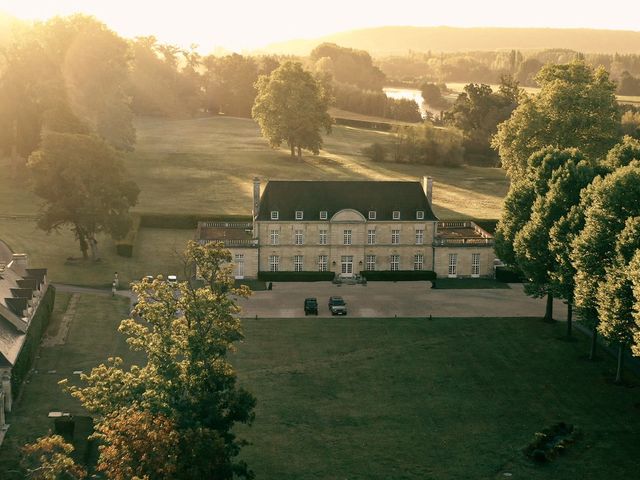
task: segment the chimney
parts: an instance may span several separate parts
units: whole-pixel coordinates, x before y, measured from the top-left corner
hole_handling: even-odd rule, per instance
[[[12,256],[12,260],[9,266],[15,273],[21,277],[26,277],[27,275],[28,259],[27,254],[23,253],[14,253]]]
[[[425,194],[430,205],[432,205],[433,187],[433,178],[429,176],[423,176],[422,179],[422,187]]]
[[[259,213],[260,197],[260,178],[256,176],[253,180],[253,207],[252,211],[253,223],[253,239],[257,238],[257,230],[255,222]]]

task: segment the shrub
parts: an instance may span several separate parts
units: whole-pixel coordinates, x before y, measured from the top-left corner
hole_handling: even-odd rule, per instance
[[[523,283],[525,280],[521,272],[515,269],[505,266],[498,266],[495,270],[495,276],[496,280],[501,282],[508,283]]]
[[[258,279],[267,282],[304,282],[327,281],[332,281],[335,276],[335,272],[305,271],[280,271],[278,272],[262,271],[258,273]]]
[[[369,158],[375,162],[382,162],[386,161],[387,157],[387,151],[386,147],[382,144],[376,142],[367,147],[363,148],[362,151],[363,155]]]
[[[141,216],[135,213],[132,217],[132,224],[129,230],[124,238],[115,242],[116,247],[116,251],[119,256],[128,257],[133,257],[133,250],[141,222]]]
[[[572,425],[561,422],[544,429],[540,432],[536,432],[532,441],[523,449],[523,453],[528,457],[538,463],[543,463],[552,460],[558,455],[564,453],[565,449],[572,444],[579,438],[580,434],[579,430]]]
[[[420,270],[400,270],[396,271],[361,271],[360,275],[368,281],[435,281],[437,276],[434,271]]]

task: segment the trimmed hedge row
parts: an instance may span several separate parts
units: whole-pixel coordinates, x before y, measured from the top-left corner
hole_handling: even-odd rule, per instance
[[[132,214],[132,224],[126,236],[122,239],[115,242],[116,247],[116,251],[119,256],[128,257],[133,257],[133,250],[136,240],[138,232],[141,222],[141,217],[137,214]]]
[[[153,228],[182,229],[196,229],[199,221],[243,222],[252,222],[251,215],[212,215],[190,214],[175,214],[153,213],[142,213],[140,227]]]
[[[32,318],[26,334],[26,338],[14,365],[12,369],[11,380],[13,396],[17,396],[21,385],[30,369],[35,357],[43,335],[49,324],[55,301],[55,287],[49,283],[46,293],[40,301],[36,314]]]
[[[332,281],[335,276],[335,272],[305,271],[279,271],[277,272],[263,271],[258,272],[258,279],[267,282],[273,282],[277,281],[282,282],[304,282],[327,281]]]
[[[523,278],[522,273],[515,269],[510,268],[506,266],[497,266],[495,269],[495,280],[505,283],[523,283],[527,280]]]
[[[364,277],[368,281],[435,281],[437,277],[436,273],[433,271],[419,270],[400,270],[396,271],[361,271],[360,275]]]

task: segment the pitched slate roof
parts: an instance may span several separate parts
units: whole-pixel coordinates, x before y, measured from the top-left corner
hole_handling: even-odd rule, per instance
[[[416,220],[416,211],[420,210],[424,211],[424,221],[437,221],[420,183],[408,181],[269,181],[261,197],[258,216],[258,220],[270,220],[270,211],[279,211],[279,221],[295,221],[295,211],[304,211],[304,221],[320,221],[320,211],[328,211],[328,220],[337,212],[344,209],[355,209],[368,219],[368,211],[376,211],[376,221],[392,221],[393,211],[400,211],[400,220]]]

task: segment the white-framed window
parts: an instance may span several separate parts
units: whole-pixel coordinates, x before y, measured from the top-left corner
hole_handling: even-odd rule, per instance
[[[274,272],[280,271],[279,270],[279,263],[280,257],[276,255],[270,255],[269,258],[269,271]]]
[[[416,229],[415,232],[415,237],[416,243],[417,245],[421,245],[424,244],[424,230],[422,229]]]
[[[327,271],[328,269],[328,256],[326,255],[319,255],[318,258],[318,270],[321,271]]]
[[[471,273],[472,277],[479,277],[480,273],[480,254],[478,253],[472,253],[472,258]]]
[[[424,256],[422,253],[418,253],[414,255],[414,270],[423,270],[424,266]]]
[[[376,266],[376,255],[366,255],[365,260],[365,270],[370,271],[374,271]]]
[[[371,220],[375,220],[376,218],[376,211],[368,211],[368,219]]]
[[[397,271],[399,270],[400,260],[400,255],[396,254],[392,254],[390,257],[390,270],[393,271]]]
[[[417,210],[419,211],[416,211],[416,219],[419,220],[423,220],[424,218],[424,214],[425,212],[421,210]]]
[[[353,256],[341,256],[341,273],[344,274],[352,274],[353,272]]]
[[[273,245],[278,245],[279,243],[279,230],[277,229],[272,229],[269,231],[270,239],[270,244]]]
[[[234,256],[234,265],[235,263],[234,272],[234,276],[237,278],[243,278],[244,276],[244,261],[245,255],[242,253],[236,253]]]
[[[449,277],[453,277],[457,276],[457,255],[458,254],[452,253],[448,255],[449,260],[448,265],[448,275]]]
[[[327,220],[328,216],[328,212],[326,211],[320,211],[320,220]]]
[[[325,245],[327,244],[328,230],[324,229],[320,229],[319,232],[319,244],[321,245]]]
[[[352,243],[352,230],[348,229],[343,231],[343,244],[346,245],[351,245]]]
[[[295,211],[295,219],[298,220],[303,220],[303,211]]]
[[[392,216],[393,220],[400,220],[400,211],[393,211],[393,212]]]
[[[303,245],[304,243],[304,234],[303,230],[299,229],[298,228],[295,232],[294,237],[294,241],[295,245]]]
[[[370,245],[375,245],[376,243],[376,230],[374,229],[368,229],[367,232],[367,244]]]
[[[279,218],[279,211],[272,211],[271,210],[270,215],[271,220],[278,220]]]
[[[303,255],[294,255],[294,271],[298,272],[303,271]]]
[[[392,230],[391,243],[394,244],[399,244],[400,242],[400,230],[398,229],[396,230]]]

